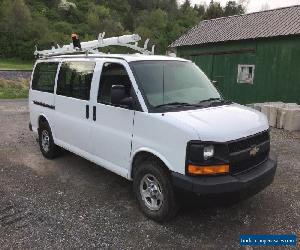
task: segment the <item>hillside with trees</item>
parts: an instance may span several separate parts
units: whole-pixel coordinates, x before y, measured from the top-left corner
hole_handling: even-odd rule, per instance
[[[127,34],[136,33],[140,34],[143,38],[150,38],[152,42],[156,45],[156,53],[164,54],[168,45],[190,28],[202,20],[244,13],[246,8],[240,2],[228,1],[225,7],[222,7],[218,1],[211,1],[208,6],[201,5],[191,6],[190,1],[186,0],[183,4],[179,5],[176,0],[73,0],[0,0],[0,58],[12,58],[33,59],[33,53],[35,45],[40,49],[47,49],[53,45],[70,43],[70,35],[73,31],[78,33],[82,41],[87,40],[94,40],[100,32],[106,31],[106,37]]]

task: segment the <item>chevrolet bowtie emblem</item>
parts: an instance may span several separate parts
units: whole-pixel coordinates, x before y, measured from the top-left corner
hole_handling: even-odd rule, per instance
[[[255,147],[251,149],[249,153],[250,153],[250,156],[254,156],[259,152],[260,148],[256,146]]]

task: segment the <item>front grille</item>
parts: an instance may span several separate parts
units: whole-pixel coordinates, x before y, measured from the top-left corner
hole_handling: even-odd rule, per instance
[[[248,171],[253,168],[258,166],[267,160],[268,158],[270,147],[270,139],[268,131],[267,131],[251,136],[235,141],[228,143],[228,146],[230,158],[230,172],[232,175],[236,175],[240,173]],[[255,147],[259,148],[258,152],[252,156],[249,152]]]
[[[254,157],[242,160],[238,162],[236,162],[230,165],[230,171],[232,175],[234,175],[251,170],[253,168],[261,164],[267,160],[268,158],[269,151],[266,151],[261,154]]]
[[[238,152],[244,150],[245,150],[251,147],[262,143],[270,140],[269,133],[270,132],[267,131],[251,136],[235,141],[231,142],[228,144],[229,152],[230,153]]]

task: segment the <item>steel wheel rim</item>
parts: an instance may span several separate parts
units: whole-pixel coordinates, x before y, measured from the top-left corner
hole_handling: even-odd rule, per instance
[[[43,130],[42,132],[42,136],[40,137],[42,137],[41,144],[42,142],[42,147],[45,152],[48,152],[50,147],[50,139],[49,134],[47,130]]]
[[[142,179],[140,183],[140,194],[143,201],[146,207],[153,211],[156,211],[160,209],[164,201],[164,198],[161,186],[159,182],[156,177],[151,174],[146,174]]]

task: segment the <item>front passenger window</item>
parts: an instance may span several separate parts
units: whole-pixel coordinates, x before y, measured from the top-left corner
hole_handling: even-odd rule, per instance
[[[111,90],[113,85],[120,85],[124,86],[126,91],[126,95],[131,96],[131,93],[132,89],[130,80],[126,70],[123,65],[116,63],[104,63],[102,71],[100,81],[100,85],[98,95],[98,103],[102,103],[111,105]]]

